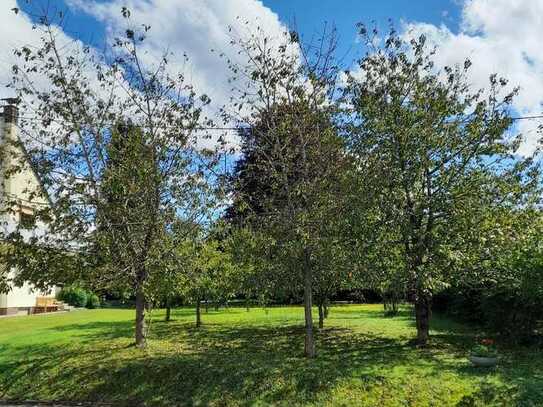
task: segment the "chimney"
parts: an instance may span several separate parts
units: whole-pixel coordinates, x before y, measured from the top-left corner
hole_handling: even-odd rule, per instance
[[[7,123],[16,125],[18,121],[18,107],[19,99],[15,98],[5,98],[1,101],[7,102],[3,107],[3,112],[2,114],[4,118],[4,123],[9,124]]]

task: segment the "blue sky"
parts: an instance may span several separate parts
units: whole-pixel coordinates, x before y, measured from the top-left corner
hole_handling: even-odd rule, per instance
[[[373,20],[382,31],[387,29],[389,17],[393,20],[396,28],[405,35],[426,35],[430,43],[439,48],[434,60],[437,67],[462,63],[466,57],[474,62],[469,79],[476,88],[486,88],[490,73],[496,73],[509,79],[511,87],[519,86],[521,90],[513,105],[519,115],[539,115],[543,110],[543,50],[541,46],[543,35],[543,0],[32,0],[30,7],[24,0],[0,0],[0,85],[8,82],[14,47],[39,41],[39,35],[32,28],[32,17],[24,12],[48,2],[59,10],[68,10],[68,17],[62,39],[68,43],[78,39],[100,49],[127,23],[120,16],[121,7],[127,5],[132,11],[132,22],[139,24],[144,22],[152,26],[145,50],[149,56],[158,59],[165,48],[179,55],[187,54],[190,58],[190,64],[180,64],[176,67],[188,77],[199,92],[208,94],[218,105],[225,103],[229,98],[228,69],[209,49],[229,50],[229,25],[243,35],[244,29],[237,17],[248,20],[252,26],[260,26],[271,36],[277,36],[294,23],[306,40],[319,31],[325,21],[337,27],[340,39],[339,54],[343,56],[348,52],[344,65],[354,60],[364,52],[362,45],[356,42],[355,23],[361,22],[371,25]],[[526,137],[522,152],[529,153],[536,146],[538,121],[521,121],[518,128]],[[23,11],[15,18],[9,10],[19,6]],[[0,97],[9,93],[0,87]]]
[[[349,50],[355,38],[355,23],[362,22],[369,25],[374,20],[379,27],[386,28],[388,24],[388,18],[393,19],[396,25],[400,25],[400,20],[424,22],[438,25],[445,22],[456,31],[461,8],[456,0],[385,0],[379,1],[357,0],[300,0],[296,1],[272,0],[264,0],[264,4],[279,14],[282,21],[290,25],[294,20],[299,30],[307,36],[318,31],[324,21],[335,24],[338,30],[343,50]]]
[[[461,7],[458,0],[391,0],[381,1],[359,0],[262,0],[263,5],[276,13],[284,24],[290,27],[296,27],[306,39],[318,33],[325,22],[334,25],[338,31],[340,42],[340,52],[343,54],[352,52],[356,34],[355,24],[361,22],[370,25],[375,22],[380,29],[386,29],[388,25],[388,19],[392,19],[395,25],[400,27],[402,22],[422,22],[436,25],[445,24],[453,31],[457,31]],[[92,45],[100,46],[105,40],[105,28],[103,22],[98,21],[95,17],[69,7],[65,0],[50,0],[51,9],[66,11],[66,31]],[[32,14],[36,6],[23,0],[17,0],[18,7]],[[106,4],[111,0],[94,0],[99,4]],[[243,15],[242,9],[239,15]]]

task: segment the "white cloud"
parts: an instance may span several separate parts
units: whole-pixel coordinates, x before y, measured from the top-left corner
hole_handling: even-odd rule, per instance
[[[212,102],[210,114],[216,113],[219,108],[227,104],[231,95],[232,84],[227,83],[232,74],[228,69],[225,58],[218,56],[223,52],[234,61],[243,62],[230,43],[232,36],[244,38],[250,34],[254,34],[257,27],[261,27],[269,38],[282,37],[286,29],[276,14],[257,0],[113,0],[106,3],[87,0],[67,0],[67,4],[74,8],[86,12],[104,24],[110,39],[127,27],[127,22],[121,14],[121,7],[126,6],[130,11],[130,22],[134,28],[140,29],[142,23],[151,26],[142,47],[146,64],[159,61],[166,49],[175,55],[169,60],[170,70],[184,74],[189,83],[193,85],[197,93],[204,93],[211,97]],[[185,63],[183,55],[188,55],[189,61]],[[234,133],[228,133],[230,139]]]
[[[42,46],[42,38],[45,34],[42,26],[34,24],[28,15],[18,9],[17,0],[1,0],[0,11],[0,54],[0,98],[12,97],[16,96],[14,89],[7,87],[12,81],[12,65],[22,65],[24,58],[15,56],[14,51],[26,47],[33,49]],[[43,136],[33,129],[33,124],[39,126],[40,113],[32,111],[39,103],[34,95],[27,95],[22,102],[21,121],[27,123],[20,137],[28,147],[35,147],[44,145]],[[69,55],[75,55],[82,52],[84,45],[79,39],[73,38],[57,26],[52,26],[56,41],[63,53],[61,57]],[[50,89],[50,80],[44,75],[39,72],[26,72],[26,77],[35,91],[42,91]],[[56,122],[52,122],[48,129],[50,135],[63,128]],[[93,78],[92,72],[86,72],[88,78]]]
[[[476,88],[488,87],[488,77],[493,72],[508,79],[511,87],[520,86],[520,92],[513,104],[519,115],[526,116],[537,115],[543,113],[543,49],[540,42],[543,37],[543,0],[466,0],[463,4],[462,19],[459,32],[454,34],[446,25],[437,26],[430,24],[414,22],[405,25],[406,32],[411,31],[413,35],[425,34],[429,42],[439,46],[435,61],[439,66],[459,64],[467,57],[473,62],[470,79]],[[530,154],[536,146],[539,136],[537,129],[539,120],[518,121],[518,130],[524,135],[525,141],[519,150],[519,154]]]
[[[241,61],[230,43],[232,35],[243,38],[260,26],[269,37],[281,37],[286,29],[276,14],[257,0],[113,0],[106,2],[91,0],[64,0],[72,12],[85,12],[103,24],[110,41],[121,31],[127,28],[127,21],[121,16],[121,8],[126,5],[131,11],[130,24],[139,29],[143,23],[151,26],[141,50],[145,62],[150,65],[160,60],[166,50],[174,54],[170,59],[170,70],[184,74],[188,82],[194,86],[197,93],[205,93],[213,99],[210,114],[217,112],[219,108],[228,103],[231,93],[231,85],[227,82],[230,75],[225,59],[220,57],[218,53],[225,52],[231,59]],[[13,56],[13,48],[28,44],[39,44],[39,31],[32,29],[32,21],[22,12],[15,16],[11,9],[18,6],[16,0],[2,0],[0,7],[0,50],[0,97],[12,96],[12,92],[1,85],[9,83],[11,76],[10,69],[15,60]],[[74,40],[65,32],[60,34],[62,40],[68,42]],[[189,61],[185,62],[184,55],[189,56]],[[235,132],[227,135],[235,138]]]
[[[148,61],[159,60],[165,48],[174,53],[172,68],[184,73],[198,92],[210,95],[215,109],[228,102],[231,92],[228,80],[230,74],[223,59],[211,50],[231,52],[229,26],[242,35],[258,26],[262,27],[270,37],[280,37],[286,28],[275,13],[257,0],[111,0],[107,2],[99,2],[95,0],[65,0],[74,11],[83,10],[104,24],[109,37],[113,37],[117,29],[127,26],[119,11],[126,5],[132,12],[131,20],[136,24],[144,23],[152,26],[144,46]],[[543,0],[463,0],[460,32],[454,32],[445,25],[438,26],[421,22],[412,22],[404,26],[405,31],[411,30],[415,34],[425,33],[429,41],[439,46],[437,61],[439,65],[449,65],[462,62],[468,56],[473,63],[471,80],[476,87],[486,87],[490,73],[497,73],[509,79],[511,86],[521,86],[520,95],[515,99],[514,106],[520,115],[535,115],[543,112],[543,50],[540,45],[543,34]],[[39,42],[39,33],[32,29],[32,21],[21,12],[16,17],[10,10],[17,6],[16,0],[0,0],[0,85],[8,84],[11,75],[10,67],[13,62],[12,49],[28,43]],[[526,141],[521,148],[521,153],[529,153],[535,147],[538,137],[536,130],[539,121],[520,121],[517,128],[525,135]],[[0,86],[0,97],[10,96],[10,91]],[[188,64],[183,62],[183,53],[191,58]],[[72,37],[63,33],[64,41],[70,41]],[[236,58],[235,54],[230,53],[231,58]]]
[[[11,10],[17,7],[17,0],[2,0],[0,7],[0,42],[0,98],[12,97],[15,93],[5,87],[11,82],[11,67],[16,61],[13,54],[13,50],[29,43],[30,42],[39,42],[39,35],[36,31],[32,29],[32,23],[28,17],[23,13],[16,14]]]

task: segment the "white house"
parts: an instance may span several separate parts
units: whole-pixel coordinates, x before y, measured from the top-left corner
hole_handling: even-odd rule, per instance
[[[14,229],[17,224],[25,225],[25,233],[31,234],[40,232],[46,226],[37,224],[32,216],[36,208],[40,205],[48,205],[49,203],[46,197],[38,198],[30,198],[30,191],[41,190],[41,184],[36,174],[27,160],[23,164],[23,170],[8,176],[5,173],[5,169],[10,167],[11,160],[26,157],[23,151],[14,151],[14,145],[6,145],[6,140],[17,140],[19,136],[19,129],[17,125],[18,113],[17,106],[9,102],[0,108],[0,143],[3,147],[3,154],[0,161],[0,205],[6,205],[6,201],[17,202],[14,213],[0,215],[1,231],[5,233]],[[7,294],[0,293],[0,315],[27,314],[45,310],[44,306],[51,302],[57,288],[52,289],[50,293],[42,292],[25,283],[22,287],[13,286]],[[13,269],[9,271],[8,276],[13,276],[17,271]]]

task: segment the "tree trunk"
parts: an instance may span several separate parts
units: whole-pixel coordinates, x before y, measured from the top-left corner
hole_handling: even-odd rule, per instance
[[[319,320],[319,324],[318,322],[319,329],[322,329],[324,324],[324,312],[323,305],[319,303],[318,306]]]
[[[166,306],[166,314],[165,321],[169,322],[171,319],[171,307],[169,303],[169,301]]]
[[[146,316],[146,306],[145,295],[141,283],[136,290],[136,319],[135,336],[136,346],[140,348],[144,348],[147,346],[146,337],[147,330],[145,318]]]
[[[208,313],[209,309],[209,303],[207,299],[205,302],[205,312]]]
[[[201,301],[198,299],[196,302],[196,326],[198,329],[201,325]]]
[[[431,314],[430,298],[424,295],[418,295],[415,304],[416,321],[417,333],[417,342],[419,346],[426,346],[428,342],[429,336],[429,330]]]
[[[305,325],[305,356],[309,358],[315,358],[315,348],[313,327],[312,310],[312,271],[309,263],[308,252],[305,256],[304,285],[304,303]]]

